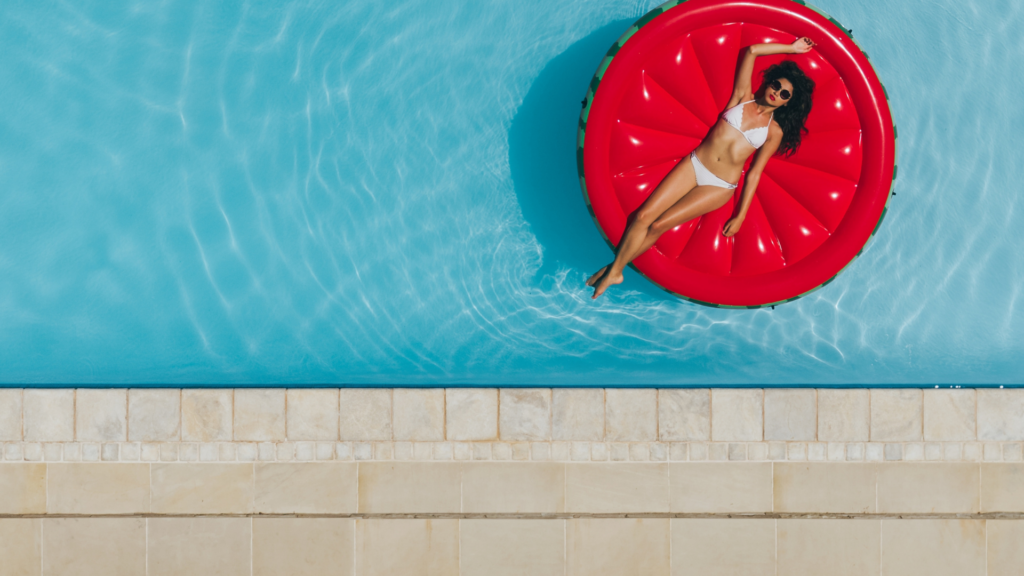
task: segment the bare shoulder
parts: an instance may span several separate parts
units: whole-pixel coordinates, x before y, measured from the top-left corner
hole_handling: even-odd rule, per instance
[[[769,137],[776,139],[781,139],[783,135],[783,130],[778,122],[772,119],[769,126]]]

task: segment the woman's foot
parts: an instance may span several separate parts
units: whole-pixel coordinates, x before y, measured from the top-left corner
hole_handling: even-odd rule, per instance
[[[608,269],[610,265],[607,265],[591,276],[586,283],[586,285],[591,287],[595,286],[598,281],[603,277],[605,273]]]
[[[608,287],[614,285],[619,284],[623,282],[623,275],[621,272],[613,273],[610,269],[605,275],[601,277],[600,281],[597,283],[592,299],[595,299],[603,294]]]

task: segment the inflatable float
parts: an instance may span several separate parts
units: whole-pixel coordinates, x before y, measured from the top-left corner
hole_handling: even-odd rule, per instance
[[[741,49],[755,43],[774,42],[789,43],[805,35],[817,44],[812,52],[757,57],[752,83],[757,87],[762,69],[786,59],[794,60],[816,83],[813,106],[799,150],[790,157],[775,156],[768,162],[741,231],[729,239],[721,233],[741,197],[742,178],[733,199],[721,208],[670,230],[632,264],[639,273],[671,293],[699,304],[718,307],[760,308],[794,300],[831,282],[864,248],[883,220],[896,175],[896,134],[885,91],[867,57],[854,42],[850,33],[831,17],[797,0],[672,0],[643,16],[611,47],[590,84],[579,123],[576,159],[583,193],[595,223],[613,249],[625,230],[628,215],[637,209],[674,166],[700,143],[728,102]]]

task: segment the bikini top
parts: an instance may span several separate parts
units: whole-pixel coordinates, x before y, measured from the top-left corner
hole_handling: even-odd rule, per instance
[[[742,124],[743,110],[746,103],[755,101],[754,100],[743,102],[723,112],[722,117],[727,123],[737,129],[755,149],[760,148],[767,139],[768,129],[771,123],[771,117],[767,126],[744,131],[741,128]]]

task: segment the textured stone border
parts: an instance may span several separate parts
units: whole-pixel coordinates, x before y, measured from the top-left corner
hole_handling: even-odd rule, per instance
[[[237,442],[203,443],[176,442],[156,443],[125,442],[121,443],[0,443],[0,452],[5,462],[227,462],[418,461],[659,462],[746,461],[839,462],[1022,462],[1022,442],[941,442],[877,443],[761,442],[738,443],[718,442],[633,442],[600,443],[596,442],[415,442],[306,442],[252,443]]]
[[[703,461],[885,461],[1016,462],[1024,460],[1024,389],[550,389],[0,389],[0,460],[11,462],[166,462],[439,460],[664,462]]]

